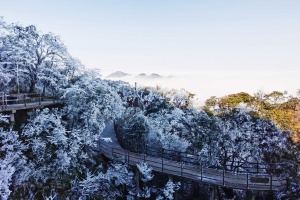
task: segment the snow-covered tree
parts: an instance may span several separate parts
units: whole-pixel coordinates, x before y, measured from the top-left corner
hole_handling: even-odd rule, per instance
[[[8,123],[9,122],[8,119],[9,116],[5,115],[2,115],[0,112],[0,123]]]
[[[24,169],[25,159],[22,152],[25,148],[25,147],[21,142],[19,138],[18,133],[12,130],[6,131],[0,126],[0,198],[5,200],[8,199],[11,193],[11,189],[20,184],[21,178],[23,175],[22,173]],[[8,122],[6,118],[0,114],[0,121],[3,120],[4,122]]]
[[[3,19],[4,18],[0,16],[0,90],[2,91],[6,91],[8,88],[8,84],[10,81],[12,77],[12,74],[7,73],[5,67],[4,69],[5,61],[3,57],[3,52],[5,49],[4,42],[3,42],[5,37],[9,34],[11,30],[10,28]]]
[[[288,144],[286,153],[283,158],[286,162],[282,170],[282,175],[285,175],[286,179],[286,187],[282,188],[282,190],[278,191],[277,192],[277,197],[279,200],[283,200],[300,199],[300,167],[299,163],[300,157],[300,145],[295,143],[290,139],[289,141],[288,139]]]
[[[16,184],[14,198],[55,198],[53,197],[62,198],[71,197],[78,194],[71,189],[78,187],[80,180],[90,177],[86,175],[91,171],[99,171],[99,167],[100,163],[91,147],[99,137],[93,136],[92,130],[90,134],[94,138],[89,138],[85,137],[80,128],[85,123],[79,123],[75,126],[70,126],[68,132],[66,128],[69,125],[62,119],[61,112],[55,109],[51,110],[46,108],[33,113],[29,121],[24,127],[22,133],[22,140],[24,140],[27,148],[24,153],[28,160],[24,168],[23,177],[16,179],[21,184]],[[118,170],[124,170],[116,164],[112,169],[110,176]],[[112,188],[115,183],[114,181],[107,183],[100,187],[107,187]],[[94,129],[97,133],[103,131]],[[123,178],[127,178],[127,175],[123,175]],[[120,189],[116,186],[116,192]],[[80,118],[82,113],[78,114]],[[124,172],[119,171],[120,174]],[[89,112],[87,107],[87,112]],[[102,176],[107,176],[107,174]]]
[[[0,195],[1,199],[8,199],[9,196],[11,192],[9,188],[12,183],[12,177],[15,171],[14,162],[17,156],[13,156],[13,149],[10,149],[9,144],[11,138],[6,138],[9,137],[10,132],[3,131],[2,127],[0,130],[1,146],[1,150],[0,148],[1,153],[0,162]],[[14,134],[16,133],[12,133],[10,134]]]
[[[217,118],[213,116],[209,116],[206,112],[202,111],[198,112],[199,111],[192,111],[188,120],[189,122],[191,136],[191,145],[188,150],[191,153],[197,154],[197,152],[202,151],[206,151],[205,156],[206,154],[207,158],[212,158],[212,155],[214,144],[216,141],[220,140],[220,136],[217,133],[219,132],[219,128],[216,123]]]
[[[178,157],[178,152],[185,152],[190,145],[192,138],[190,123],[190,116],[186,113],[191,111],[186,109],[182,110],[180,108],[176,108],[161,95],[163,94],[151,89],[140,89],[136,92],[144,103],[144,110],[137,111],[134,109],[128,108],[123,117],[117,121],[117,132],[118,138],[122,145],[130,150],[146,152],[149,154],[153,153],[154,154],[160,153],[164,150],[166,150],[164,155],[170,159],[174,156]]]
[[[262,118],[254,119],[249,113],[250,110],[239,108],[232,112],[225,112],[221,118],[215,118],[213,125],[215,128],[214,132],[210,132],[210,135],[203,137],[203,146],[200,153],[200,156],[203,161],[209,165],[212,165],[216,167],[221,167],[227,170],[235,170],[236,163],[257,162],[264,162],[273,163],[279,161],[280,155],[283,155],[286,144],[286,136],[277,128],[273,122]],[[210,142],[206,142],[208,138]],[[242,165],[238,167],[242,167]]]
[[[51,93],[66,84],[66,81],[72,77],[77,69],[81,65],[78,60],[74,59],[69,55],[65,46],[62,42],[59,37],[51,33],[46,34],[42,34],[38,32],[36,27],[32,25],[25,27],[15,24],[4,26],[11,28],[10,29],[9,33],[1,37],[0,48],[0,66],[3,70],[1,71],[0,78],[6,82],[4,83],[10,82],[10,86],[16,88],[16,84],[20,85],[20,90],[23,91],[35,92],[38,85],[39,91],[45,93],[47,89]],[[5,29],[1,25],[0,28]]]
[[[287,186],[281,191],[277,191],[277,199],[282,200],[288,200],[299,199],[300,197],[300,173],[298,170],[298,174],[295,176],[288,179],[287,179],[288,181]]]
[[[56,110],[50,110],[46,108],[31,115],[31,118],[22,130],[22,137],[24,140],[27,147],[25,154],[28,160],[26,167],[28,168],[27,172],[24,176],[23,185],[33,186],[35,187],[28,187],[28,191],[23,192],[28,196],[33,194],[38,196],[43,195],[49,195],[51,190],[56,188],[68,188],[68,182],[70,175],[77,166],[78,158],[77,159],[76,145],[70,141],[70,137],[64,126],[62,122],[60,113]],[[49,188],[42,191],[43,188]]]
[[[172,180],[169,180],[165,186],[165,188],[161,190],[162,192],[162,194],[157,196],[156,200],[161,200],[165,199],[172,200],[174,199],[174,194],[176,190],[179,190],[181,184],[179,183],[181,182],[175,183],[174,184]]]
[[[137,195],[138,197],[149,198],[151,197],[151,194],[155,194],[157,192],[157,188],[154,186],[149,184],[150,181],[153,180],[154,176],[152,172],[152,168],[145,162],[141,162],[136,165],[139,171],[140,178],[139,176],[139,178],[142,182],[139,189],[138,188]]]
[[[117,93],[117,91],[113,91],[109,85],[105,82],[89,73],[87,73],[77,78],[73,85],[66,89],[65,90],[62,99],[66,105],[64,109],[65,114],[68,119],[68,128],[74,131],[78,132],[80,138],[84,144],[89,146],[96,145],[96,142],[99,138],[105,126],[106,122],[112,122],[116,117],[120,116],[124,109],[122,105],[122,101]]]
[[[185,152],[190,144],[191,143],[182,136],[188,132],[184,124],[185,119],[184,112],[177,108],[171,111],[166,111],[166,113],[157,113],[148,115],[148,119],[151,129],[148,138],[147,138],[151,146],[155,146],[155,143],[159,142],[161,147],[164,149],[169,150],[181,152]]]
[[[143,162],[140,163],[139,164],[138,162],[137,167],[141,174],[141,179],[143,182],[147,182],[153,179],[154,175],[152,173],[152,169],[147,163]]]
[[[146,146],[145,139],[149,132],[150,127],[149,126],[147,118],[143,115],[142,111],[138,111],[133,114],[129,114],[128,117],[124,117],[123,119],[119,119],[117,122],[117,129],[118,141],[119,139],[121,145],[130,150],[133,151],[137,152],[137,151],[141,152],[145,151],[145,144]]]
[[[80,199],[94,199],[100,197],[106,199],[116,199],[119,197],[123,197],[124,193],[122,193],[122,187],[125,186],[130,190],[130,189],[134,188],[134,174],[130,171],[128,169],[125,165],[123,165],[116,163],[112,163],[108,168],[105,174],[102,170],[95,174],[88,172],[85,179],[79,182],[79,185],[72,190],[77,191],[77,194]]]
[[[173,89],[174,90],[164,91],[164,93],[165,97],[169,99],[173,104],[175,106],[181,108],[187,108],[192,106],[193,104],[193,99],[195,95],[196,94],[193,94],[184,89],[177,90]]]

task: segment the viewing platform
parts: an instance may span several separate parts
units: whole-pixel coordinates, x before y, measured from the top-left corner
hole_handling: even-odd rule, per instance
[[[54,96],[51,97],[47,96],[41,96],[41,94],[36,93],[32,93],[12,94],[6,94],[2,92],[0,92],[0,113],[6,112],[5,113],[10,112],[10,122],[14,123],[15,122],[15,118],[14,114],[19,110],[25,110],[30,109],[41,108],[58,104],[61,102]]]

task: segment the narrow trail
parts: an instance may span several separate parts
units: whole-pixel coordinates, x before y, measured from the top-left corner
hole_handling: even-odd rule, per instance
[[[113,123],[107,123],[106,126],[103,131],[101,135],[102,138],[109,138],[113,141],[111,142],[107,142],[113,147],[118,148],[122,148],[119,143],[114,130],[114,126]]]

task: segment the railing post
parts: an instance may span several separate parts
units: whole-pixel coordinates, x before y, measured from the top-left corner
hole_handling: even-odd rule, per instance
[[[257,175],[259,172],[259,163],[257,161]]]
[[[26,108],[26,94],[24,94],[24,104]]]
[[[144,152],[144,162],[146,162],[146,154]]]
[[[163,172],[163,167],[164,163],[163,162],[163,155],[162,158],[162,174]]]
[[[247,171],[247,189],[249,189],[249,173]]]
[[[272,190],[272,186],[273,178],[271,174],[270,181],[270,190]]]
[[[129,158],[130,156],[129,155],[130,151],[127,150],[127,161],[129,166],[130,162]]]
[[[4,103],[3,98],[3,94],[5,93],[1,93],[1,106],[2,108],[0,109],[3,109],[3,105]]]
[[[239,169],[240,161],[238,161],[237,171],[237,175],[239,173]]]
[[[223,186],[225,186],[225,169],[223,167]]]
[[[112,152],[111,153],[113,158],[113,146],[112,148]]]
[[[126,163],[126,150],[124,150],[124,163]]]
[[[41,94],[39,94],[39,105],[41,105]]]
[[[2,106],[4,106],[4,93],[3,91],[2,98]]]
[[[201,181],[203,181],[203,170],[202,163],[200,163],[200,168],[201,172],[200,170],[201,176]]]
[[[181,178],[183,175],[183,163],[181,161]]]

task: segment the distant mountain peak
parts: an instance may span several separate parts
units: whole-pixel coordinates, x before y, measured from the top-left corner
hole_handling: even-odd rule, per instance
[[[136,78],[142,77],[141,78],[147,77],[148,76],[144,73],[142,73],[136,76]]]
[[[133,76],[130,74],[129,74],[121,71],[117,71],[112,73],[105,77],[107,78],[120,79],[124,78],[128,78],[130,76],[135,79],[142,80],[156,80],[161,79],[168,78],[170,77],[165,77],[159,74],[155,73],[151,73],[150,75],[145,73],[141,73],[135,76]]]
[[[107,78],[120,78],[131,75],[129,74],[121,71],[117,71],[115,72],[114,72],[107,76]]]
[[[151,79],[160,78],[164,78],[160,75],[155,73],[153,73],[149,75],[145,74],[146,73],[142,73],[138,75],[134,78],[144,78]]]
[[[162,76],[158,74],[154,73],[152,73],[152,74],[148,76],[151,78],[162,78]]]

